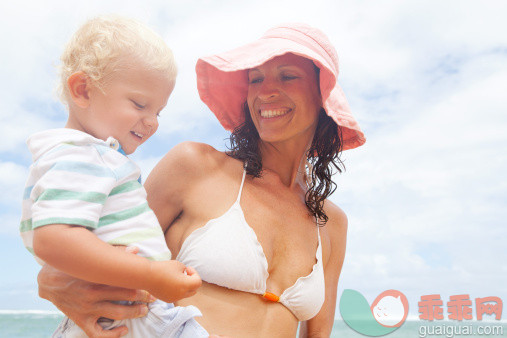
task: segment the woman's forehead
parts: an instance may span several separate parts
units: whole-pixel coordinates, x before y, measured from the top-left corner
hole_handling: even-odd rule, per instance
[[[314,63],[310,59],[297,55],[291,53],[287,53],[273,58],[267,61],[260,65],[249,70],[250,71],[258,70],[261,71],[265,69],[274,68],[280,68],[293,66],[296,67],[304,69],[302,70],[314,71]]]

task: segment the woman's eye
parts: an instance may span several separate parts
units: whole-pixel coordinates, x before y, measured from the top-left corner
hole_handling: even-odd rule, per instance
[[[298,76],[292,75],[282,75],[282,80],[286,81],[296,79],[298,78]]]
[[[261,83],[263,79],[261,78],[252,78],[254,79],[250,79],[249,82],[250,84]]]

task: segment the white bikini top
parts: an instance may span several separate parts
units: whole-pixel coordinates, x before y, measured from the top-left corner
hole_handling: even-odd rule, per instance
[[[316,253],[316,261],[310,274],[304,277],[298,278],[294,285],[285,290],[279,297],[266,290],[266,283],[269,275],[267,259],[254,231],[247,223],[242,209],[240,205],[240,199],[246,172],[244,170],[242,180],[237,199],[230,209],[221,216],[207,222],[204,226],[193,231],[185,240],[176,259],[186,265],[193,267],[204,281],[227,288],[261,295],[268,300],[279,302],[289,309],[299,321],[305,321],[314,317],[320,310],[325,298],[325,289],[320,232],[317,226],[318,236],[318,247]]]

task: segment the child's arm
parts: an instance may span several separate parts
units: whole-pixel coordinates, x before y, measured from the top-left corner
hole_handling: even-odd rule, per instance
[[[201,279],[194,270],[177,261],[152,261],[117,249],[101,240],[90,231],[80,226],[73,226],[61,224],[53,224],[36,228],[34,232],[33,247],[35,254],[50,265],[66,273],[91,282],[135,289],[145,289],[154,296],[166,302],[173,302],[179,299],[192,296],[201,284]]]

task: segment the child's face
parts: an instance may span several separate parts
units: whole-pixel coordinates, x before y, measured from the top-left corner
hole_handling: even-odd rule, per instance
[[[174,81],[170,81],[162,72],[148,68],[139,62],[132,62],[111,74],[102,87],[103,91],[92,85],[89,91],[89,106],[81,120],[81,125],[86,132],[97,138],[104,140],[111,136],[118,140],[126,154],[131,154],[143,143],[154,134],[158,127],[158,115],[165,106],[174,87]]]

